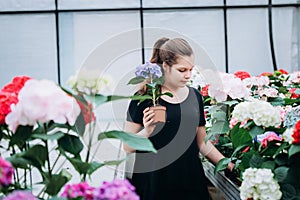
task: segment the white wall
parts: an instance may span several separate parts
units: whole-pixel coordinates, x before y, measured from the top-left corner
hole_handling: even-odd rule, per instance
[[[127,81],[132,77],[134,68],[142,62],[141,53],[141,41],[140,18],[139,9],[130,11],[105,11],[83,12],[60,12],[59,18],[60,76],[61,83],[64,87],[68,78],[81,68],[99,68],[114,77],[115,88],[112,92],[116,94],[126,94],[131,93],[135,90],[126,86]],[[28,75],[38,79],[45,78],[58,81],[55,14],[51,13],[10,14],[0,14],[0,88],[17,75]],[[163,36],[174,37],[184,37],[192,44],[196,55],[196,64],[206,68],[214,68],[225,72],[225,45],[223,13],[223,9],[154,10],[144,10],[145,58],[149,59],[151,52],[151,48],[156,39]],[[265,71],[273,72],[273,68],[269,42],[268,27],[268,13],[266,8],[253,8],[249,9],[228,9],[227,14],[228,40],[228,57],[229,73],[238,70],[248,70],[253,76]],[[278,68],[283,68],[289,71],[299,70],[299,33],[298,29],[299,19],[298,9],[291,7],[277,8],[273,9],[273,33],[276,59]],[[58,7],[65,10],[72,9],[124,8],[138,8],[140,2],[136,0],[116,0],[110,1],[100,0],[58,0]],[[56,8],[54,0],[12,0],[10,1],[0,1],[0,11],[45,10],[52,11]],[[197,0],[193,1],[171,0],[143,0],[144,8],[151,8],[163,6],[169,7],[192,6],[223,6],[223,0]],[[125,115],[121,115],[127,106],[127,101],[120,103],[114,103],[113,110],[101,115],[106,119],[114,118],[123,119]],[[227,5],[267,5],[268,0],[229,0]],[[274,0],[273,3],[297,3],[297,0]]]

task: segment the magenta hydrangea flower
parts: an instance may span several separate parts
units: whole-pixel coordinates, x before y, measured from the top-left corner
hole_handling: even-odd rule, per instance
[[[87,182],[82,182],[80,183],[71,185],[69,184],[66,185],[63,192],[61,196],[63,197],[70,198],[84,197],[85,200],[94,200],[93,195],[95,188],[91,186],[89,186]]]
[[[108,182],[104,181],[102,185],[97,189],[96,190],[94,197],[95,200],[139,200],[139,196],[135,193],[135,187],[130,184],[128,180],[124,179],[126,180],[115,180],[112,182]]]
[[[19,191],[17,190],[11,193],[7,196],[2,199],[3,200],[37,200],[37,199],[33,194],[28,191]]]
[[[14,170],[10,162],[7,161],[1,157],[0,158],[0,185],[2,186],[6,186],[12,183],[12,178],[14,171]]]
[[[149,78],[151,74],[152,76],[152,78],[160,78],[162,75],[161,67],[156,64],[148,62],[144,63],[146,64],[140,65],[138,65],[140,66],[136,67],[136,70],[135,75],[137,76],[141,76],[145,78]]]

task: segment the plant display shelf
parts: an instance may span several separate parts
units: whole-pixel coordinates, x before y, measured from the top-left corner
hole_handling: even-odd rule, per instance
[[[215,176],[214,172],[215,166],[211,163],[209,161],[206,161],[202,162],[206,177],[210,180],[210,181],[222,194],[226,200],[240,200],[240,192],[238,186],[236,185],[229,179],[225,176],[224,172],[218,172]]]

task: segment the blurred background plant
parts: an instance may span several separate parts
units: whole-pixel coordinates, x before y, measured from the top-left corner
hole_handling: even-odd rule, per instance
[[[12,82],[4,86],[0,92],[0,99],[1,109],[0,113],[1,121],[0,127],[1,151],[0,163],[1,183],[0,189],[3,199],[10,199],[20,197],[20,199],[56,199],[64,186],[67,193],[72,193],[73,189],[66,185],[76,176],[60,166],[66,160],[73,166],[74,170],[80,177],[79,184],[89,182],[95,171],[106,165],[118,165],[126,159],[116,160],[110,160],[103,162],[95,160],[91,151],[92,143],[92,139],[96,139],[100,141],[107,138],[118,139],[136,149],[156,152],[151,143],[148,139],[140,137],[118,130],[112,130],[100,132],[96,132],[97,116],[93,113],[97,106],[113,100],[123,99],[128,97],[113,95],[103,95],[98,92],[109,84],[109,80],[100,76],[81,76],[77,72],[76,79],[72,78],[71,85],[74,92],[69,91],[48,80],[38,80],[23,76],[14,78]],[[134,188],[125,180],[121,180],[117,183],[123,182],[128,189],[134,193]],[[98,195],[97,199],[111,199],[93,193],[92,195]],[[86,146],[82,137],[89,138]],[[71,199],[74,197],[63,195],[62,199],[66,198]],[[95,191],[98,191],[102,186],[95,187]],[[85,198],[81,194],[76,197]],[[115,190],[111,190],[111,193],[118,192]],[[107,190],[103,187],[100,191]]]

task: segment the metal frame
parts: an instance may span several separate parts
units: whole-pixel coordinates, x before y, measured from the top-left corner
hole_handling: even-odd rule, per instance
[[[226,177],[223,172],[219,172],[215,174],[214,173],[215,166],[211,163],[209,161],[206,161],[202,162],[204,170],[206,176],[209,180],[222,194],[226,200],[240,200],[240,191],[238,186],[234,184],[231,180]]]
[[[251,9],[264,8],[268,10],[269,39],[270,43],[270,50],[272,58],[273,68],[274,70],[278,70],[277,69],[276,57],[274,49],[273,33],[272,18],[272,8],[294,7],[298,8],[300,7],[300,3],[286,4],[273,4],[272,0],[268,0],[268,5],[227,5],[227,1],[223,0],[223,6],[207,6],[185,7],[143,7],[143,0],[139,1],[140,6],[133,8],[120,8],[98,9],[58,9],[58,0],[55,0],[55,10],[49,10],[15,11],[0,11],[0,15],[5,15],[12,14],[10,15],[21,14],[55,14],[56,39],[57,57],[58,84],[61,84],[60,77],[60,53],[59,38],[60,40],[59,31],[59,14],[69,12],[90,12],[129,11],[139,11],[140,15],[141,41],[142,53],[141,52],[142,61],[145,62],[144,37],[144,11],[156,11],[179,10],[198,10],[219,9],[223,10],[224,31],[225,47],[225,71],[227,72],[229,71],[228,60],[229,55],[228,54],[228,40],[227,17],[227,9]]]

